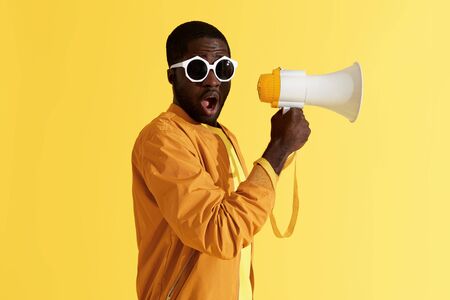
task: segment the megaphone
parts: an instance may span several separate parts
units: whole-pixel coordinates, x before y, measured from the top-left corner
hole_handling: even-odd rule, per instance
[[[297,107],[302,108],[306,105],[311,105],[323,107],[331,110],[347,118],[351,123],[357,119],[362,101],[362,74],[360,65],[356,62],[352,66],[336,72],[323,75],[307,75],[305,71],[295,70],[284,70],[280,68],[274,69],[272,74],[262,74],[259,79],[257,87],[259,97],[262,102],[269,102],[274,107],[286,108]]]

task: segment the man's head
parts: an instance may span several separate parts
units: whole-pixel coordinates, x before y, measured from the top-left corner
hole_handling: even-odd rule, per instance
[[[183,108],[194,120],[214,126],[224,104],[231,86],[231,81],[224,82],[220,81],[211,69],[204,80],[200,82],[193,82],[185,76],[185,68],[177,67],[167,71],[169,81],[172,85],[174,97],[173,102]],[[166,48],[167,60],[169,67],[175,64],[186,60],[196,56],[199,56],[211,64],[224,56],[231,57],[230,50],[225,37],[218,29],[211,25],[200,21],[192,21],[180,25],[174,29],[167,39]]]

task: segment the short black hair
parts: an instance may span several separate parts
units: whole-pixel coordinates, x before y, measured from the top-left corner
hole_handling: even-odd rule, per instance
[[[188,43],[198,38],[205,38],[203,37],[219,39],[225,42],[227,46],[229,54],[231,55],[230,48],[227,41],[225,37],[217,28],[212,25],[205,22],[199,21],[191,21],[182,24],[176,27],[171,33],[168,37],[166,43],[166,51],[167,61],[169,66],[173,64],[178,62],[183,56],[186,52]]]

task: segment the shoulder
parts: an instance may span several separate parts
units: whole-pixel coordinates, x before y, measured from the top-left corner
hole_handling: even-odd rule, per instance
[[[138,139],[146,140],[163,136],[168,135],[176,135],[185,136],[187,124],[181,119],[175,114],[171,112],[163,112],[144,127],[139,134]]]
[[[137,151],[141,153],[146,152],[148,147],[157,148],[172,147],[180,147],[187,148],[190,152],[194,152],[195,145],[194,147],[192,140],[192,129],[189,123],[171,112],[163,112],[144,127],[139,134],[134,145],[134,151]]]

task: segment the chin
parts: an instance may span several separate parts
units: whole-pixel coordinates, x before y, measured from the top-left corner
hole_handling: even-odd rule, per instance
[[[212,126],[215,126],[220,115],[222,108],[222,106],[221,106],[214,115],[208,116],[210,115],[204,115],[203,112],[200,112],[196,114],[197,118],[195,118],[197,122],[205,123]]]
[[[218,116],[217,114],[217,116],[213,116],[209,117],[205,116],[201,116],[195,120],[201,123],[204,123],[213,126],[215,126],[217,122]]]

